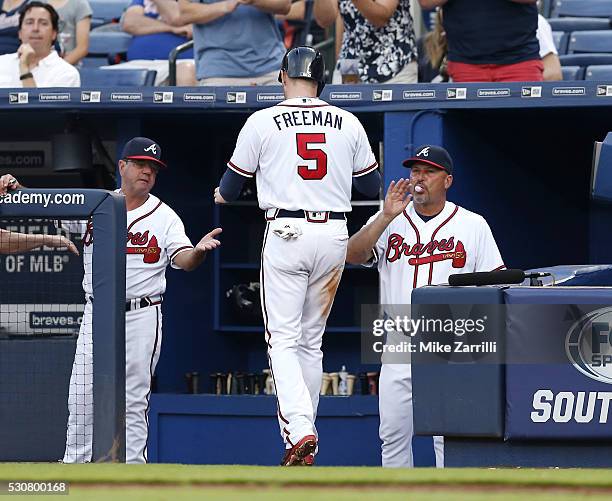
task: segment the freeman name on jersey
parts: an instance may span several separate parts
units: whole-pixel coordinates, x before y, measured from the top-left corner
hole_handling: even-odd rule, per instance
[[[279,131],[284,127],[311,126],[320,126],[331,127],[342,130],[342,117],[329,111],[311,109],[305,110],[286,112],[272,116]]]

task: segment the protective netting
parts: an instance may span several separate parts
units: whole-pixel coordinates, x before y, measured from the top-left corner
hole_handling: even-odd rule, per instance
[[[20,218],[0,218],[0,408],[4,408],[14,418],[20,417],[20,426],[10,433],[24,434],[21,438],[24,452],[29,450],[36,459],[36,447],[45,431],[36,428],[41,410],[49,414],[57,427],[63,427],[65,439],[66,423],[68,419],[67,460],[86,460],[91,454],[93,412],[92,315],[91,303],[87,299],[92,295],[91,266],[92,255],[83,244],[88,242],[87,221]],[[68,248],[66,238],[73,242],[80,255],[74,254],[75,248]],[[73,363],[74,345],[78,335],[78,341]],[[64,451],[58,438],[57,451]],[[67,408],[71,409],[69,420],[66,412]]]

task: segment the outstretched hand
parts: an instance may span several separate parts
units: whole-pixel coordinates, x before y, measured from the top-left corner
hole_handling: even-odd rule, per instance
[[[393,181],[390,184],[385,199],[383,207],[383,213],[387,216],[393,218],[403,212],[412,199],[410,180],[400,178],[397,182]]]
[[[216,228],[210,232],[203,237],[202,238],[195,247],[198,250],[205,252],[218,248],[222,244],[216,237],[222,232],[222,228]]]
[[[45,245],[49,247],[58,248],[67,248],[69,251],[79,257],[79,252],[77,248],[73,242],[67,238],[63,236],[59,235],[47,235],[45,241]]]

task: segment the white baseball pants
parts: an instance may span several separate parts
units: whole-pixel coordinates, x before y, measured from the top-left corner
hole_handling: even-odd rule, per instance
[[[382,442],[382,467],[414,467],[412,447],[412,440],[414,433],[411,370],[411,364],[382,364],[379,383],[379,408],[380,420],[379,435]],[[444,467],[444,444],[442,436],[434,436],[433,440],[436,462],[436,467]]]
[[[306,435],[316,434],[315,424],[322,376],[322,338],[344,266],[348,236],[345,220],[330,220],[324,223],[314,223],[298,218],[280,218],[267,223],[262,252],[262,264],[260,273],[262,305],[270,366],[275,383],[278,402],[278,419],[282,437],[288,449]],[[286,225],[291,225],[299,234],[297,238],[283,239],[275,234],[275,230],[279,231]]]
[[[160,355],[162,335],[162,315],[160,306],[156,305],[132,311],[126,313],[126,463],[145,463],[147,459],[146,445],[148,436],[148,413],[151,388],[151,379]],[[86,303],[82,326],[79,333],[71,376],[68,402],[69,414],[64,463],[77,463],[90,462],[92,457],[93,419],[93,363],[92,340],[92,306],[90,301]]]

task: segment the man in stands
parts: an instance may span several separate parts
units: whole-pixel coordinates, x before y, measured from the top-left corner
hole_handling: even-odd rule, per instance
[[[122,27],[125,32],[133,35],[127,54],[128,62],[114,67],[118,68],[143,68],[157,71],[155,85],[168,85],[169,67],[168,59],[171,51],[176,47],[185,43],[192,38],[192,29],[191,24],[181,24],[178,4],[176,0],[132,0],[123,17]],[[189,49],[179,55],[177,62],[177,86],[195,86],[195,64],[193,60],[193,50]]]
[[[203,0],[202,3],[188,0],[178,0],[182,23],[194,23],[193,30],[196,73],[199,85],[278,85],[278,65],[286,52],[274,14],[286,15],[290,12],[291,0]]]
[[[17,52],[0,56],[0,88],[36,87],[80,87],[80,76],[78,70],[61,58],[53,48],[58,32],[59,17],[53,6],[37,1],[33,1],[28,4],[21,13],[19,19],[19,37],[22,42]]]

